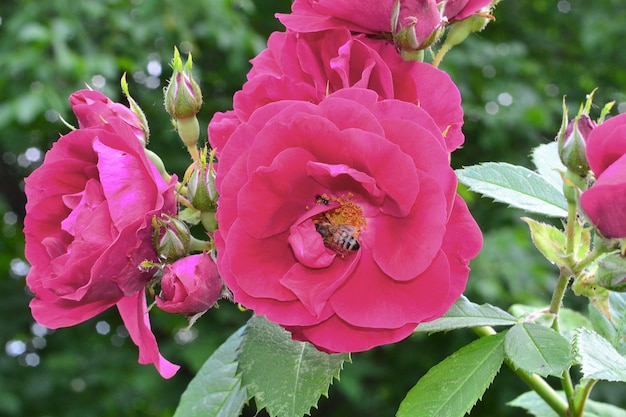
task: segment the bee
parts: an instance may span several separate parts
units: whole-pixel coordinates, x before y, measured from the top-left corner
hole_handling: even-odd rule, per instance
[[[320,204],[328,205],[329,204],[329,200],[321,195],[316,195],[315,198],[317,203]]]
[[[357,230],[354,226],[341,224],[336,224],[325,221],[318,221],[315,225],[316,230],[323,238],[324,245],[344,257],[349,251],[355,251],[359,249],[360,245],[355,235],[356,235]]]

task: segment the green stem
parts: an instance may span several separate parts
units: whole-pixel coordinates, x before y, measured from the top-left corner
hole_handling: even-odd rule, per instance
[[[579,386],[576,395],[574,399],[574,407],[572,407],[573,412],[572,417],[584,417],[584,412],[585,404],[590,394],[591,390],[598,380],[592,380],[587,381],[584,385]]]
[[[555,322],[557,321],[563,298],[568,284],[571,277],[571,272],[567,269],[562,268],[560,272],[559,278],[557,284],[553,293],[549,309],[549,312],[555,315]]]
[[[510,369],[532,389],[561,417],[568,417],[568,403],[562,399],[552,387],[542,378],[535,374],[529,374],[520,369],[515,367],[507,358],[505,362]],[[493,335],[497,333],[492,327],[486,326],[482,326],[473,329],[478,336],[483,337]]]
[[[437,53],[433,61],[432,65],[437,68],[440,64],[443,58],[446,54],[451,48],[450,46],[449,46],[444,43]]]
[[[573,272],[577,275],[600,256],[608,251],[605,247],[594,247],[591,252],[589,252],[587,256],[579,262],[577,263]]]
[[[566,227],[566,255],[573,254],[574,250],[575,232],[575,223],[577,220],[577,213],[576,206],[575,202],[568,202],[568,215]]]
[[[562,267],[559,276],[555,290],[553,293],[549,311],[555,315],[552,327],[556,332],[560,333],[558,316],[566,289],[570,279],[573,275],[571,269]],[[565,227],[566,239],[566,254],[570,259],[574,259],[575,225],[576,227],[577,215],[576,204],[573,202],[568,202],[568,219]],[[574,409],[574,387],[569,369],[562,373],[561,383],[567,399],[570,410]]]
[[[570,410],[574,409],[574,403],[573,399],[574,395],[574,387],[572,379],[569,370],[569,368],[562,373],[561,383],[567,399],[568,400],[569,408]],[[555,316],[552,324],[552,328],[558,333],[560,333],[560,327],[558,319],[558,316]]]

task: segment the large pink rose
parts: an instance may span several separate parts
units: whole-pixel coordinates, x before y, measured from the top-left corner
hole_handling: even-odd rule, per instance
[[[333,352],[360,351],[406,338],[418,324],[441,316],[463,292],[469,272],[468,261],[478,253],[482,243],[481,233],[462,199],[456,195],[456,177],[450,166],[446,143],[434,118],[422,107],[399,100],[381,100],[377,93],[366,89],[347,88],[331,94],[318,104],[304,101],[286,100],[270,103],[259,108],[239,126],[221,150],[217,173],[219,230],[215,234],[219,270],[236,301],[290,330],[296,339],[310,341],[322,350]]]
[[[592,130],[589,134],[586,145],[586,152],[589,165],[596,178],[595,183],[581,195],[581,205],[593,224],[597,227],[604,236],[612,238],[626,238],[626,114],[621,114],[606,121]]]
[[[462,132],[463,116],[460,93],[448,75],[428,64],[416,62],[405,62],[390,43],[361,36],[353,37],[346,28],[314,33],[275,32],[270,36],[267,49],[252,60],[253,66],[243,87],[234,97],[234,110],[224,113],[216,113],[209,126],[209,135],[212,145],[219,151],[240,123],[245,122],[256,109],[268,103],[286,99],[307,101],[318,103],[331,93],[346,87],[367,88],[377,93],[381,99],[397,99],[416,104],[429,113],[445,138],[446,148],[451,151],[459,147],[465,139]]]
[[[142,146],[126,122],[116,117],[107,117],[106,123],[74,131],[60,138],[46,155],[44,163],[25,180],[27,199],[25,225],[26,257],[32,266],[27,277],[27,284],[35,296],[30,305],[34,318],[41,324],[50,328],[71,326],[84,321],[113,306],[117,307],[134,343],[139,346],[139,363],[153,363],[164,378],[171,377],[179,368],[161,357],[155,338],[150,329],[146,307],[145,286],[154,271],[141,270],[140,265],[143,260],[158,261],[151,239],[151,217],[163,213],[172,215],[177,212],[173,184],[167,184],[146,157]]]

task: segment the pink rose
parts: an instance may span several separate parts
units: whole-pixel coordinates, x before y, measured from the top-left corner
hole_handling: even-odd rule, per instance
[[[134,134],[144,146],[146,142],[146,133],[145,128],[140,118],[130,109],[120,103],[113,102],[101,92],[93,90],[80,90],[70,95],[69,99],[73,111],[78,118],[79,128],[83,129],[91,127],[99,126],[111,119],[116,118],[121,120],[131,128]]]
[[[222,288],[222,282],[217,271],[217,267],[208,254],[197,254],[185,257],[165,267],[161,283],[161,294],[156,297],[157,306],[163,310],[172,313],[181,313],[189,316],[201,313],[212,307],[220,297]]]
[[[397,99],[418,105],[429,114],[445,137],[446,147],[449,152],[459,147],[465,139],[462,132],[463,116],[460,93],[448,75],[426,63],[405,62],[389,42],[369,39],[363,36],[353,37],[346,28],[314,33],[275,32],[270,36],[267,49],[252,60],[253,66],[241,91],[234,95],[234,111],[215,114],[209,126],[209,136],[214,147],[220,150],[237,127],[248,119],[254,111],[265,104],[281,100],[299,100],[319,103],[329,94],[343,88],[352,87],[366,88],[376,92],[380,99]]]
[[[435,0],[404,0],[400,2],[400,11],[397,28],[392,28],[392,16],[395,0],[364,0],[360,1],[346,0],[295,0],[292,6],[292,14],[277,14],[278,18],[288,29],[299,32],[308,32],[339,28],[346,28],[353,32],[371,34],[392,33],[415,23],[415,36],[417,44],[421,44],[442,26],[443,22]]]
[[[626,114],[621,114],[606,121],[600,125],[592,129],[588,136],[586,144],[586,152],[589,165],[596,178],[595,183],[581,195],[581,205],[591,221],[604,236],[611,238],[626,238]]]
[[[422,107],[398,100],[381,100],[376,92],[359,88],[345,88],[331,94],[318,104],[305,101],[282,100],[261,106],[237,128],[222,149],[217,174],[219,230],[215,234],[220,274],[238,302],[290,330],[295,339],[309,341],[327,352],[360,351],[406,338],[419,323],[435,319],[445,313],[464,290],[469,271],[467,262],[478,253],[482,243],[481,233],[462,199],[456,195],[456,177],[449,163],[449,153],[443,136],[433,117]]]
[[[113,305],[117,307],[134,343],[139,346],[139,363],[153,363],[164,378],[170,378],[178,368],[160,356],[156,341],[150,329],[146,307],[145,286],[152,276],[154,271],[141,270],[140,265],[143,260],[158,261],[151,239],[151,218],[163,213],[172,215],[176,213],[174,182],[167,184],[146,157],[142,145],[136,140],[135,133],[122,119],[108,115],[105,123],[76,130],[60,138],[46,155],[43,165],[34,171],[25,181],[27,199],[25,225],[26,257],[32,266],[27,277],[27,284],[35,296],[30,305],[33,316],[40,324],[50,328],[71,326],[91,318]],[[85,111],[80,117],[85,120],[97,121]]]
[[[494,1],[492,0],[445,0],[444,14],[449,22],[462,20],[476,13]],[[436,0],[438,4],[443,2],[444,0]]]

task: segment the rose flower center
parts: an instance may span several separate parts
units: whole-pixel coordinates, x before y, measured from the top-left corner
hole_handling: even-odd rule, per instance
[[[322,237],[325,246],[344,257],[352,251],[356,251],[360,248],[360,244],[358,240],[361,230],[366,224],[362,210],[357,204],[352,201],[351,195],[338,197],[332,197],[326,194],[316,196],[317,203],[327,205],[332,201],[338,203],[339,206],[321,213],[317,217],[313,219],[316,230]]]

